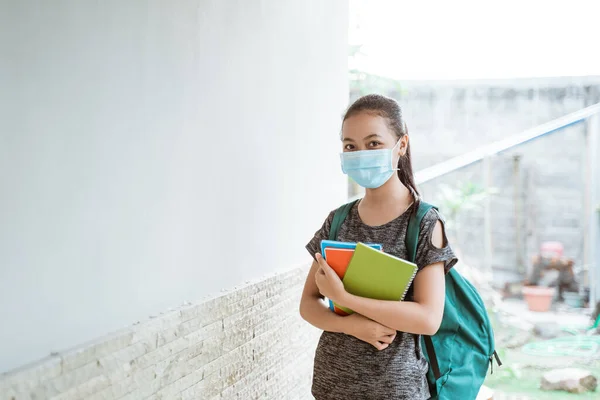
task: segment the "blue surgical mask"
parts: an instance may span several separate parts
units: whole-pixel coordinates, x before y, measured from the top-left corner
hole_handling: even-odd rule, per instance
[[[348,152],[343,152],[340,154],[341,160],[342,171],[355,181],[359,185],[365,188],[373,189],[381,186],[387,182],[397,170],[393,162],[393,156],[400,141],[398,141],[394,147],[389,149],[367,150]]]

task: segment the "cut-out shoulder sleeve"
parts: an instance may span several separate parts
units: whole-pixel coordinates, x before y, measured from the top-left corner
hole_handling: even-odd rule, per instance
[[[330,231],[331,225],[335,211],[334,209],[328,216],[319,230],[316,231],[312,239],[307,243],[306,248],[310,255],[314,258],[316,253],[320,252],[321,244],[321,240],[328,239]]]
[[[445,231],[445,223],[443,218],[434,208],[426,214],[421,223],[417,249],[416,259],[419,270],[429,265],[440,262],[444,262],[446,274],[458,261],[447,239]],[[442,248],[435,247],[431,239],[437,220],[442,224],[443,244]]]

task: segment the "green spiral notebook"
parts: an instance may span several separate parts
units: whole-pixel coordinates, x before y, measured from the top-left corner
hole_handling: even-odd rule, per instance
[[[359,242],[349,263],[343,279],[344,287],[348,292],[357,296],[381,300],[403,300],[418,270],[417,265],[413,263],[375,249]],[[336,305],[347,313],[353,313],[350,309]]]

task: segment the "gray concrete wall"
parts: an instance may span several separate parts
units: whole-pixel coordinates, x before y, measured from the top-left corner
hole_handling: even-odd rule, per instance
[[[95,339],[188,301],[196,303],[204,296],[310,261],[303,247],[331,209],[344,200],[346,188],[338,161],[340,116],[347,103],[347,4],[342,1],[224,1],[196,0],[172,2],[43,0],[0,1],[0,312],[0,371],[5,371]]]
[[[491,158],[490,163],[490,184],[497,191],[490,199],[491,213],[492,263],[499,286],[506,280],[521,279],[530,264],[531,257],[536,254],[543,241],[560,241],[565,245],[565,256],[574,258],[580,267],[584,259],[583,237],[585,233],[584,194],[585,187],[584,182],[585,159],[575,155],[574,147],[583,153],[585,134],[584,124],[580,124],[521,146],[513,150]],[[485,258],[485,232],[484,209],[480,207],[460,212],[457,238],[464,261],[473,266],[483,266]],[[446,184],[451,186],[460,182],[472,182],[484,188],[485,184],[483,163],[478,163],[422,185],[424,196],[435,203],[444,204],[437,196],[438,185]],[[566,156],[565,151],[574,153]]]
[[[484,145],[575,111],[600,101],[600,77],[574,78],[546,78],[490,81],[408,82],[400,82],[401,90],[390,94],[398,99],[403,107],[416,154],[414,161],[417,170]]]
[[[403,108],[410,134],[416,171],[580,109],[600,101],[600,79],[595,77],[583,78],[552,78],[494,81],[418,82],[400,82],[401,89],[386,93],[399,100]],[[542,241],[557,240],[564,243],[566,255],[574,258],[579,266],[583,265],[584,207],[585,173],[585,124],[579,124],[497,156],[491,160],[491,185],[499,189],[491,201],[493,253],[492,263],[497,271],[498,285],[505,280],[520,279],[522,275],[519,271],[526,267],[532,254],[536,252]],[[464,211],[460,216],[459,246],[465,261],[473,265],[482,265],[484,258],[484,233],[483,210]],[[439,201],[439,187],[445,184],[456,186],[458,182],[470,182],[483,185],[482,163],[479,163],[435,180],[421,186],[426,198],[433,202]],[[518,166],[515,170],[514,156],[519,156]]]

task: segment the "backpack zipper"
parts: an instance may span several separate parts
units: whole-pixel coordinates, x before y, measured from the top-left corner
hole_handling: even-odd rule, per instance
[[[493,374],[493,365],[494,357],[498,366],[502,366],[502,363],[496,351],[494,349],[494,351],[490,357],[489,356],[490,368],[490,374]]]
[[[502,366],[503,365],[496,351],[494,350],[493,354],[494,358],[495,356],[496,362],[498,365],[498,366]]]

